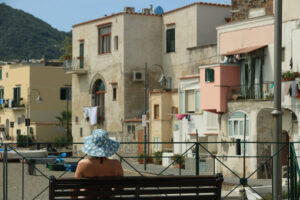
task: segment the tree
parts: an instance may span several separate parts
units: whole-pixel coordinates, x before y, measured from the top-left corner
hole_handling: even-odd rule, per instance
[[[71,115],[72,117],[71,111],[62,111],[59,116],[56,116],[56,118],[59,122],[59,125],[63,127],[66,127],[66,128],[67,138],[71,138],[72,136],[71,131],[68,132],[67,130],[69,130],[69,128],[67,128],[68,125],[68,127],[72,124],[71,121]]]
[[[72,41],[71,37],[68,36],[67,35],[62,43],[62,47],[63,46],[61,49],[62,54],[60,58],[61,61],[64,61],[66,59],[71,59],[72,57]]]

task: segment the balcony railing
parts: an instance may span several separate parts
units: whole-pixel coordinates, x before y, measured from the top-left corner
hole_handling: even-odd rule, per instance
[[[246,99],[266,100],[273,100],[274,98],[274,82],[263,82],[265,83],[241,85],[233,86],[228,86],[227,96],[229,100]],[[225,86],[219,86],[222,87],[227,87]]]
[[[74,58],[71,60],[65,60],[63,66],[65,73],[70,74],[79,74],[77,75],[83,74],[87,74],[88,72],[88,65],[87,61],[85,57],[76,57],[78,58]]]

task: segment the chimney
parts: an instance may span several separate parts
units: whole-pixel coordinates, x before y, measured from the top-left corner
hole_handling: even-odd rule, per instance
[[[124,7],[124,12],[127,13],[135,13],[135,8],[133,7]]]

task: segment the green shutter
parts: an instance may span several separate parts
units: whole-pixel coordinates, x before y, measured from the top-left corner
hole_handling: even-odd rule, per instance
[[[214,82],[214,69],[205,69],[205,82]]]
[[[2,69],[0,69],[0,80],[2,80]]]
[[[175,52],[175,28],[171,28],[173,29],[167,29],[166,34],[166,50],[167,54],[169,52]]]

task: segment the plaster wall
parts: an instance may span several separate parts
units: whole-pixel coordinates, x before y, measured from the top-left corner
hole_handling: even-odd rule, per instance
[[[78,109],[73,109],[72,118],[72,131],[74,142],[82,142],[83,137],[90,135],[93,129],[99,128],[103,128],[110,132],[118,132],[123,131],[122,122],[124,118],[124,78],[121,73],[124,72],[124,15],[117,15],[112,17],[96,20],[90,23],[83,24],[79,26],[73,27],[73,57],[79,56],[79,50],[80,40],[84,40],[84,59],[88,66],[88,73],[83,75],[72,75],[72,99],[73,101],[71,106]],[[90,125],[90,122],[83,119],[83,108],[92,106],[92,88],[94,84],[100,78],[104,83],[106,92],[105,95],[105,123],[101,125]],[[98,26],[102,24],[106,24],[111,22],[111,53],[105,54],[98,54]],[[113,88],[111,82],[117,82],[117,100],[113,102],[112,98]],[[118,35],[118,49],[114,49],[114,37]],[[82,137],[80,137],[80,128],[82,128]],[[114,113],[110,115],[106,113]],[[76,117],[78,120],[74,121]]]
[[[222,25],[226,23],[224,18],[229,18],[231,17],[230,8],[215,6],[211,6],[197,5],[197,45],[212,44],[216,44],[217,40],[217,33],[216,26]],[[209,20],[202,20],[208,17],[209,15]],[[211,14],[214,13],[213,15]]]
[[[228,112],[223,114],[221,117],[221,126],[219,136],[219,141],[228,142],[235,142],[234,138],[228,136],[228,121],[230,114],[236,111],[240,111],[246,113],[249,119],[249,136],[248,141],[253,142],[257,141],[257,137],[258,131],[263,124],[258,123],[257,118],[258,114],[261,110],[265,108],[269,108],[273,106],[273,101],[266,101],[246,100],[248,101],[240,100],[236,101],[232,101],[228,102]],[[232,170],[242,176],[243,165],[240,164],[244,162],[242,156],[236,156],[236,145],[233,143],[227,143],[225,144],[218,144],[218,155],[233,156],[233,158],[222,158],[221,161],[225,163]],[[249,175],[257,168],[257,158],[246,158],[246,174]],[[257,156],[257,144],[248,144],[248,155]],[[232,176],[233,174],[226,169],[220,164],[218,164],[218,170],[223,173],[227,175]],[[256,173],[253,178],[257,176]]]
[[[62,67],[46,66],[39,64],[24,65],[20,64],[18,65],[7,65],[2,67],[2,80],[0,80],[0,84],[4,89],[4,99],[13,99],[13,89],[17,86],[21,88],[21,97],[25,107],[13,108],[7,108],[1,109],[0,113],[1,123],[5,126],[7,126],[5,121],[14,122],[14,128],[8,127],[10,136],[14,136],[13,140],[16,139],[17,131],[18,129],[22,135],[27,135],[27,128],[25,125],[25,118],[27,115],[27,107],[29,104],[29,108],[31,123],[31,127],[33,130],[33,137],[40,142],[52,142],[55,136],[64,136],[65,129],[56,125],[58,122],[55,116],[59,116],[62,111],[66,109],[66,102],[60,100],[60,87],[69,86],[71,85],[71,76],[64,73]],[[36,99],[39,93],[42,99],[42,103],[37,103]],[[38,123],[43,123],[42,129],[36,128]],[[71,102],[69,108],[71,111]],[[31,98],[29,102],[28,96]]]
[[[216,112],[226,112],[227,108],[227,101],[231,95],[231,90],[230,86],[234,86],[239,85],[240,81],[239,82],[240,71],[238,66],[231,65],[225,66],[227,65],[213,65],[205,67],[200,67],[200,77],[204,77],[200,81],[200,106],[201,110],[204,110]],[[214,82],[205,82],[205,69],[207,68],[214,69]]]
[[[300,19],[300,15],[299,11],[300,3],[298,0],[289,0],[287,1],[282,1],[282,11],[283,21],[293,20],[296,19]]]

